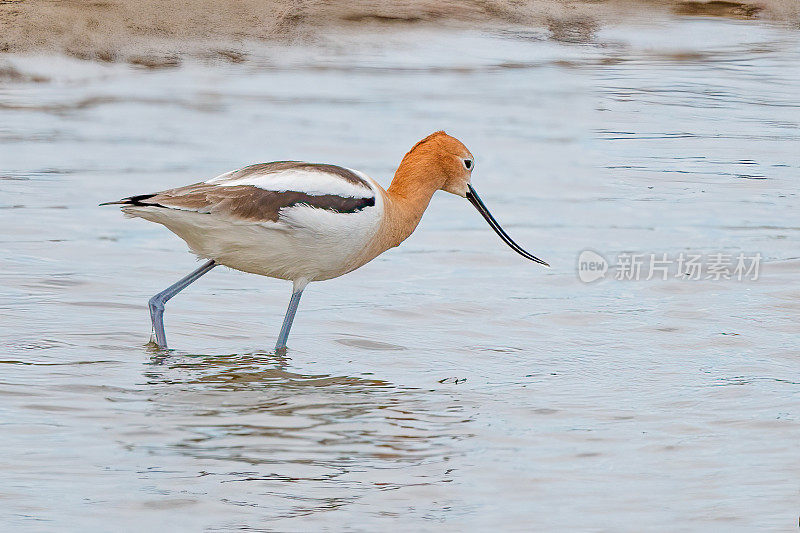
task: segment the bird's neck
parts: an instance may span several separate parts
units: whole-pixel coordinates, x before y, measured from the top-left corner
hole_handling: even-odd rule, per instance
[[[386,241],[387,249],[398,245],[413,233],[420,221],[433,195],[438,189],[436,182],[426,175],[423,165],[415,164],[404,159],[397,171],[386,193],[385,220],[384,234]]]

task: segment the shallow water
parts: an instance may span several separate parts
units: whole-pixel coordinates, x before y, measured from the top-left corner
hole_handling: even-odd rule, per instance
[[[386,35],[330,36],[326,46],[267,47],[262,58],[240,65],[190,63],[176,69],[152,71],[45,57],[4,57],[18,71],[51,80],[44,83],[7,83],[0,87],[0,281],[1,522],[12,530],[134,530],[167,525],[171,530],[368,531],[387,526],[407,530],[666,530],[787,531],[796,529],[798,510],[800,276],[798,174],[800,167],[800,37],[797,31],[742,22],[691,18],[601,30],[591,44],[556,43],[541,33],[512,30],[478,33],[414,30]],[[403,245],[344,278],[312,285],[303,297],[286,358],[270,354],[291,289],[288,283],[217,269],[168,304],[166,323],[173,351],[162,353],[148,347],[147,298],[197,265],[182,243],[165,229],[96,204],[199,180],[253,162],[293,158],[359,167],[386,185],[401,156],[417,139],[441,127],[462,139],[478,159],[473,183],[511,235],[554,266],[548,270],[525,261],[506,248],[465,201],[440,192],[416,233]],[[584,248],[612,258],[621,253],[760,253],[765,260],[757,281],[716,280],[579,281],[575,261]]]

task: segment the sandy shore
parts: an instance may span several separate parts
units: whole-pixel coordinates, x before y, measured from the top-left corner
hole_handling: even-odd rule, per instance
[[[504,24],[517,24],[549,29],[552,38],[569,41],[590,40],[596,28],[633,18],[656,17],[671,14],[780,21],[796,26],[800,25],[800,3],[794,0],[697,1],[652,0],[648,1],[614,0],[601,1],[533,0],[514,2],[507,0],[407,0],[400,2],[377,0],[356,2],[336,1],[236,0],[188,0],[181,2],[162,0],[137,1],[131,0],[62,1],[0,0],[0,51],[11,53],[63,53],[80,58],[104,61],[124,61],[152,68],[175,66],[184,56],[211,57],[234,62],[244,62],[256,43],[294,40],[313,41],[323,32],[339,26],[356,32],[366,28],[432,24],[483,28]]]

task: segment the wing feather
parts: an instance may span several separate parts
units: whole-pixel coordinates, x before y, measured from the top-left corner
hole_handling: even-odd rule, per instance
[[[254,165],[222,175],[207,181],[167,190],[152,194],[134,196],[115,202],[124,206],[169,208],[217,215],[234,220],[254,222],[280,222],[282,209],[298,206],[306,206],[338,213],[355,213],[375,205],[375,193],[367,180],[354,171],[332,165],[313,164],[300,162],[275,162]]]
[[[253,165],[221,175],[205,182],[209,184],[221,186],[250,185],[266,190],[277,191],[293,191],[304,192],[311,195],[323,195],[332,194],[353,197],[368,197],[374,194],[368,181],[353,170],[331,164],[320,164],[292,161],[281,161]]]

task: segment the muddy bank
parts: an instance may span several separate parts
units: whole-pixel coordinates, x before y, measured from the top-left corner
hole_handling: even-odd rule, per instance
[[[715,1],[708,2],[656,0],[641,2],[625,0],[594,1],[532,0],[517,2],[494,0],[411,0],[392,2],[377,0],[361,2],[330,1],[244,0],[225,2],[214,0],[189,0],[178,3],[161,0],[138,2],[131,0],[84,1],[72,0],[53,2],[25,0],[0,1],[0,51],[11,53],[63,53],[80,58],[111,62],[123,61],[149,68],[175,67],[184,56],[209,58],[232,62],[244,62],[260,42],[292,41],[315,42],[324,33],[337,28],[354,31],[434,24],[484,29],[503,24],[515,24],[541,28],[555,40],[578,42],[590,40],[598,27],[636,19],[650,19],[672,14],[777,21],[796,26],[800,25],[800,3],[791,0]]]

